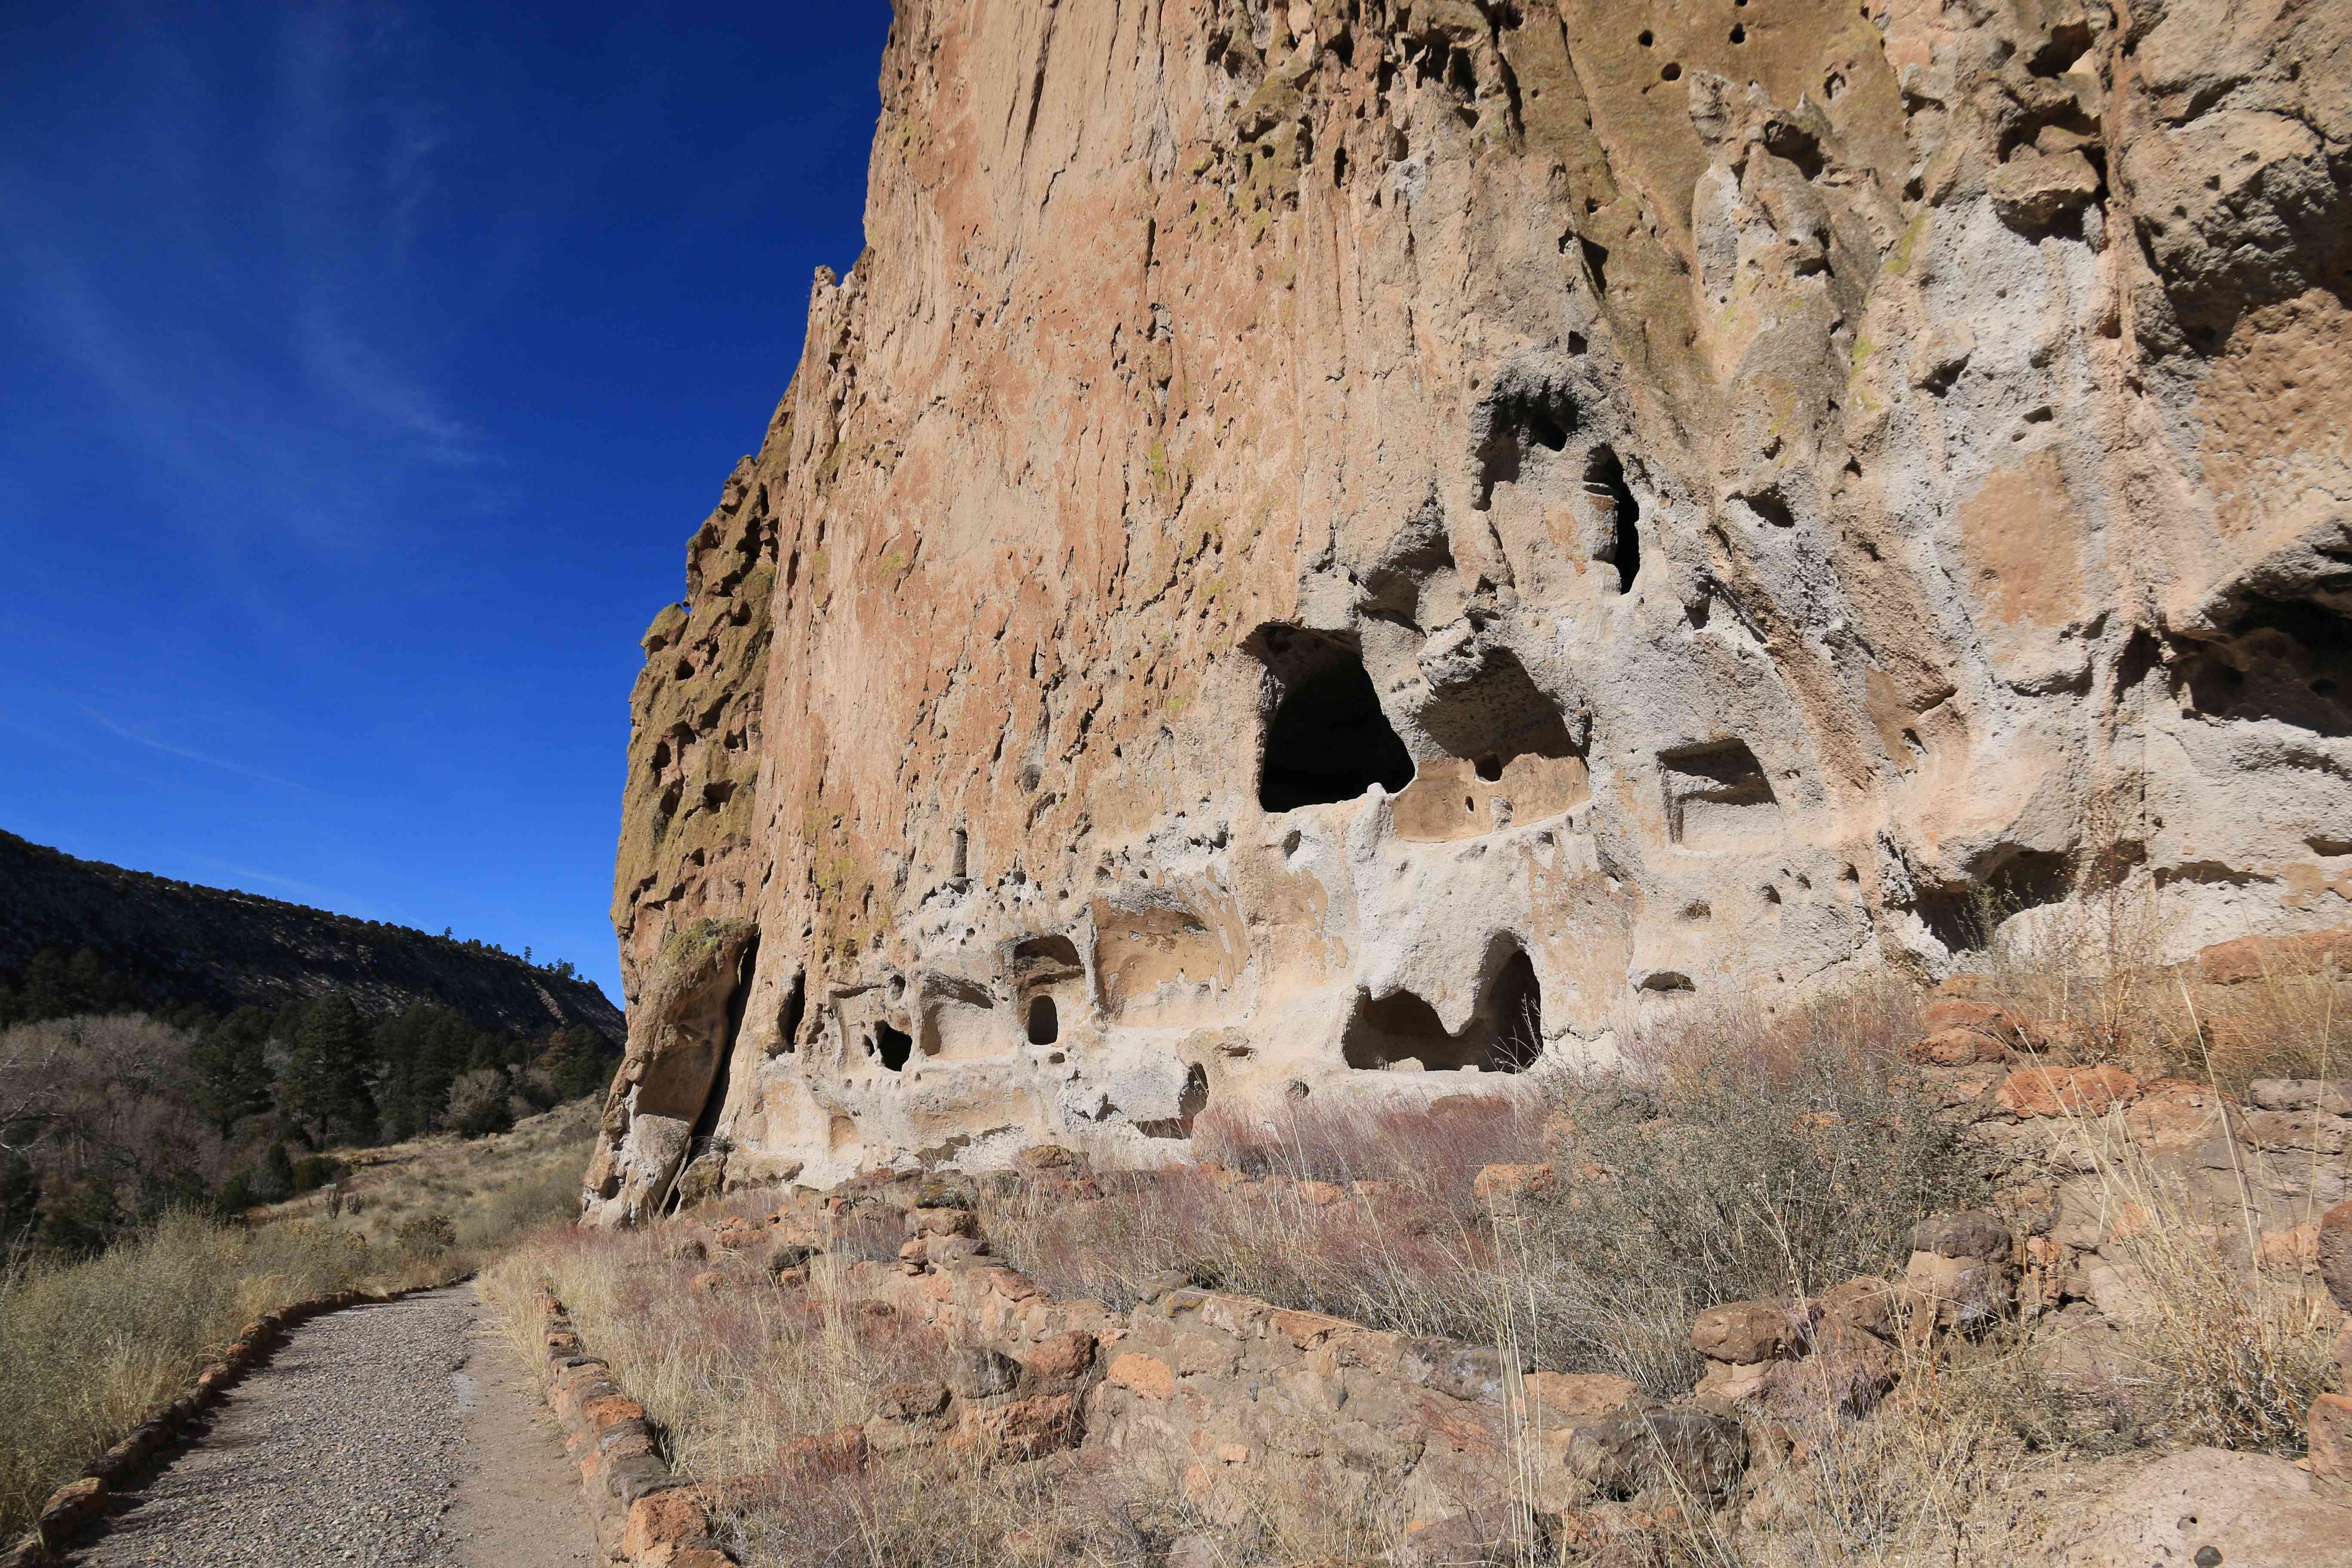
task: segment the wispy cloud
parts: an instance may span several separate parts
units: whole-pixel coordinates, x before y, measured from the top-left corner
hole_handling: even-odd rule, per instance
[[[193,856],[192,859],[198,864],[208,866],[247,881],[294,892],[319,907],[350,913],[354,902],[346,896],[312,883],[204,856]]]
[[[82,710],[100,728],[120,738],[148,749],[237,774],[283,788],[314,795],[319,793],[312,786],[252,767],[241,763],[188,748],[132,730],[89,708]]]
[[[453,223],[441,172],[458,138],[449,107],[435,93],[425,42],[399,6],[362,0],[316,0],[278,11],[262,75],[248,83],[173,48],[168,26],[138,30],[130,67],[140,114],[111,157],[159,174],[134,222],[88,195],[111,186],[60,178],[26,149],[0,149],[0,303],[45,354],[58,403],[110,409],[118,438],[176,488],[184,516],[228,580],[267,540],[339,556],[389,552],[420,502],[464,513],[491,500],[500,483],[494,443],[462,411],[445,367],[478,299],[467,284],[474,256],[425,243]]]

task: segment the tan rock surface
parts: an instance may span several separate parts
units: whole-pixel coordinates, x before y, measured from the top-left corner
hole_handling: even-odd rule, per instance
[[[2108,848],[2162,889],[2177,960],[2224,937],[2340,928],[2352,881],[2346,272],[2352,17],[2344,8],[1999,4],[1529,5],[905,0],[885,56],[862,258],[846,279],[818,274],[806,349],[777,414],[692,545],[688,599],[647,631],[614,907],[635,1016],[590,1202],[599,1218],[645,1213],[707,1139],[728,1181],[830,1182],[890,1163],[1000,1163],[1025,1142],[1087,1138],[1141,1158],[1176,1154],[1202,1106],[1249,1096],[1457,1094],[1546,1053],[1605,1061],[1630,1022],[1724,994],[1794,994],[1881,963],[1938,975],[1997,919],[2061,919],[2074,868]],[[737,973],[676,982],[672,945],[709,921],[746,922]]]

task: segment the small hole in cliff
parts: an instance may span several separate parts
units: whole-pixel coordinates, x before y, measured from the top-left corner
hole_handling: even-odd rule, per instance
[[[1059,1029],[1057,1006],[1052,997],[1043,995],[1034,998],[1029,1008],[1026,1024],[1027,1040],[1034,1045],[1051,1045],[1057,1041]]]
[[[778,1018],[779,1054],[788,1054],[796,1051],[799,1033],[805,1016],[806,990],[804,973],[796,968]]]
[[[1679,63],[1669,63],[1661,70],[1661,79],[1669,82],[1678,80],[1682,73],[1682,68]]]
[[[1472,426],[1480,468],[1474,503],[1482,511],[1491,506],[1496,486],[1538,479],[1549,455],[1563,451],[1580,417],[1572,394],[1560,377],[1512,373],[1499,378],[1473,416]]]
[[[2352,675],[2352,619],[2310,601],[2250,596],[2221,636],[2194,646],[2173,665],[2174,680],[2186,689],[2195,717],[2208,721],[2268,721],[2329,736],[2352,735],[2352,708],[2340,696]],[[2334,581],[2332,577],[2316,584],[2325,592]]]
[[[1490,754],[1477,759],[1474,765],[1477,778],[1488,782],[1498,782],[1502,777],[1503,764],[1499,756]]]
[[[1076,944],[1069,937],[1055,932],[1021,940],[1013,948],[1013,956],[1015,966],[1024,969],[1034,966],[1056,967],[1076,970],[1082,966]]]
[[[1619,573],[1618,592],[1630,592],[1640,568],[1639,506],[1626,481],[1622,461],[1610,447],[1596,447],[1588,460],[1584,482],[1587,494],[1609,507],[1611,529],[1605,552],[1596,557],[1614,563]]]
[[[877,1053],[885,1069],[894,1072],[902,1070],[911,1056],[913,1041],[911,1036],[883,1020],[877,1025]]]
[[[1777,528],[1792,528],[1795,522],[1793,512],[1785,499],[1775,489],[1768,489],[1738,498],[1757,519]]]
[[[1333,638],[1279,626],[1262,628],[1253,637],[1254,648],[1284,690],[1265,731],[1259,778],[1261,808],[1272,813],[1357,798],[1377,784],[1391,795],[1401,793],[1414,776],[1412,759],[1389,721],[1357,651]]]
[[[1733,45],[1741,45],[1747,41],[1747,36],[1744,25],[1737,25],[1730,30],[1729,40]]]
[[[1588,239],[1580,237],[1579,244],[1583,259],[1591,278],[1596,293],[1605,295],[1608,288],[1606,269],[1609,253],[1606,248]]]
[[[1654,42],[1654,34],[1648,30],[1644,30],[1637,35],[1637,42],[1641,47],[1652,47]]]

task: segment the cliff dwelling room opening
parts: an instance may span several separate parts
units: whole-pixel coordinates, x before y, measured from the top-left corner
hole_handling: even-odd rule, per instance
[[[1055,1000],[1050,995],[1039,995],[1032,1000],[1028,1009],[1026,1023],[1026,1038],[1031,1045],[1045,1046],[1057,1043],[1059,1031],[1058,1012]]]
[[[1493,982],[1487,1011],[1493,1019],[1494,1039],[1489,1054],[1489,1071],[1519,1072],[1532,1066],[1543,1051],[1541,988],[1529,956],[1514,945],[1511,956],[1505,963]]]
[[[1280,696],[1265,731],[1259,777],[1259,801],[1270,814],[1358,798],[1376,784],[1393,795],[1411,783],[1415,770],[1411,755],[1389,721],[1357,648],[1334,637],[1288,626],[1269,626],[1252,636],[1249,649],[1261,659]]]
[[[912,1054],[913,1041],[911,1035],[895,1027],[886,1021],[877,1021],[876,1052],[885,1068],[895,1073],[903,1069]]]

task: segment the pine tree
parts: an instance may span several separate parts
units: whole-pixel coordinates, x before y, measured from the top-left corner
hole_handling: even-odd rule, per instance
[[[291,1161],[284,1142],[273,1140],[268,1146],[260,1166],[248,1181],[247,1189],[252,1200],[257,1203],[279,1203],[293,1195],[295,1183]]]
[[[190,1062],[198,1079],[201,1110],[225,1131],[236,1121],[267,1109],[272,1081],[266,1054],[271,1030],[272,1016],[264,1009],[245,1005],[205,1030],[191,1052]]]
[[[375,1137],[377,1120],[368,1084],[373,1059],[372,1033],[347,995],[331,992],[303,1008],[292,1030],[290,1060],[278,1088],[280,1111],[319,1147],[331,1141],[366,1142]]]

